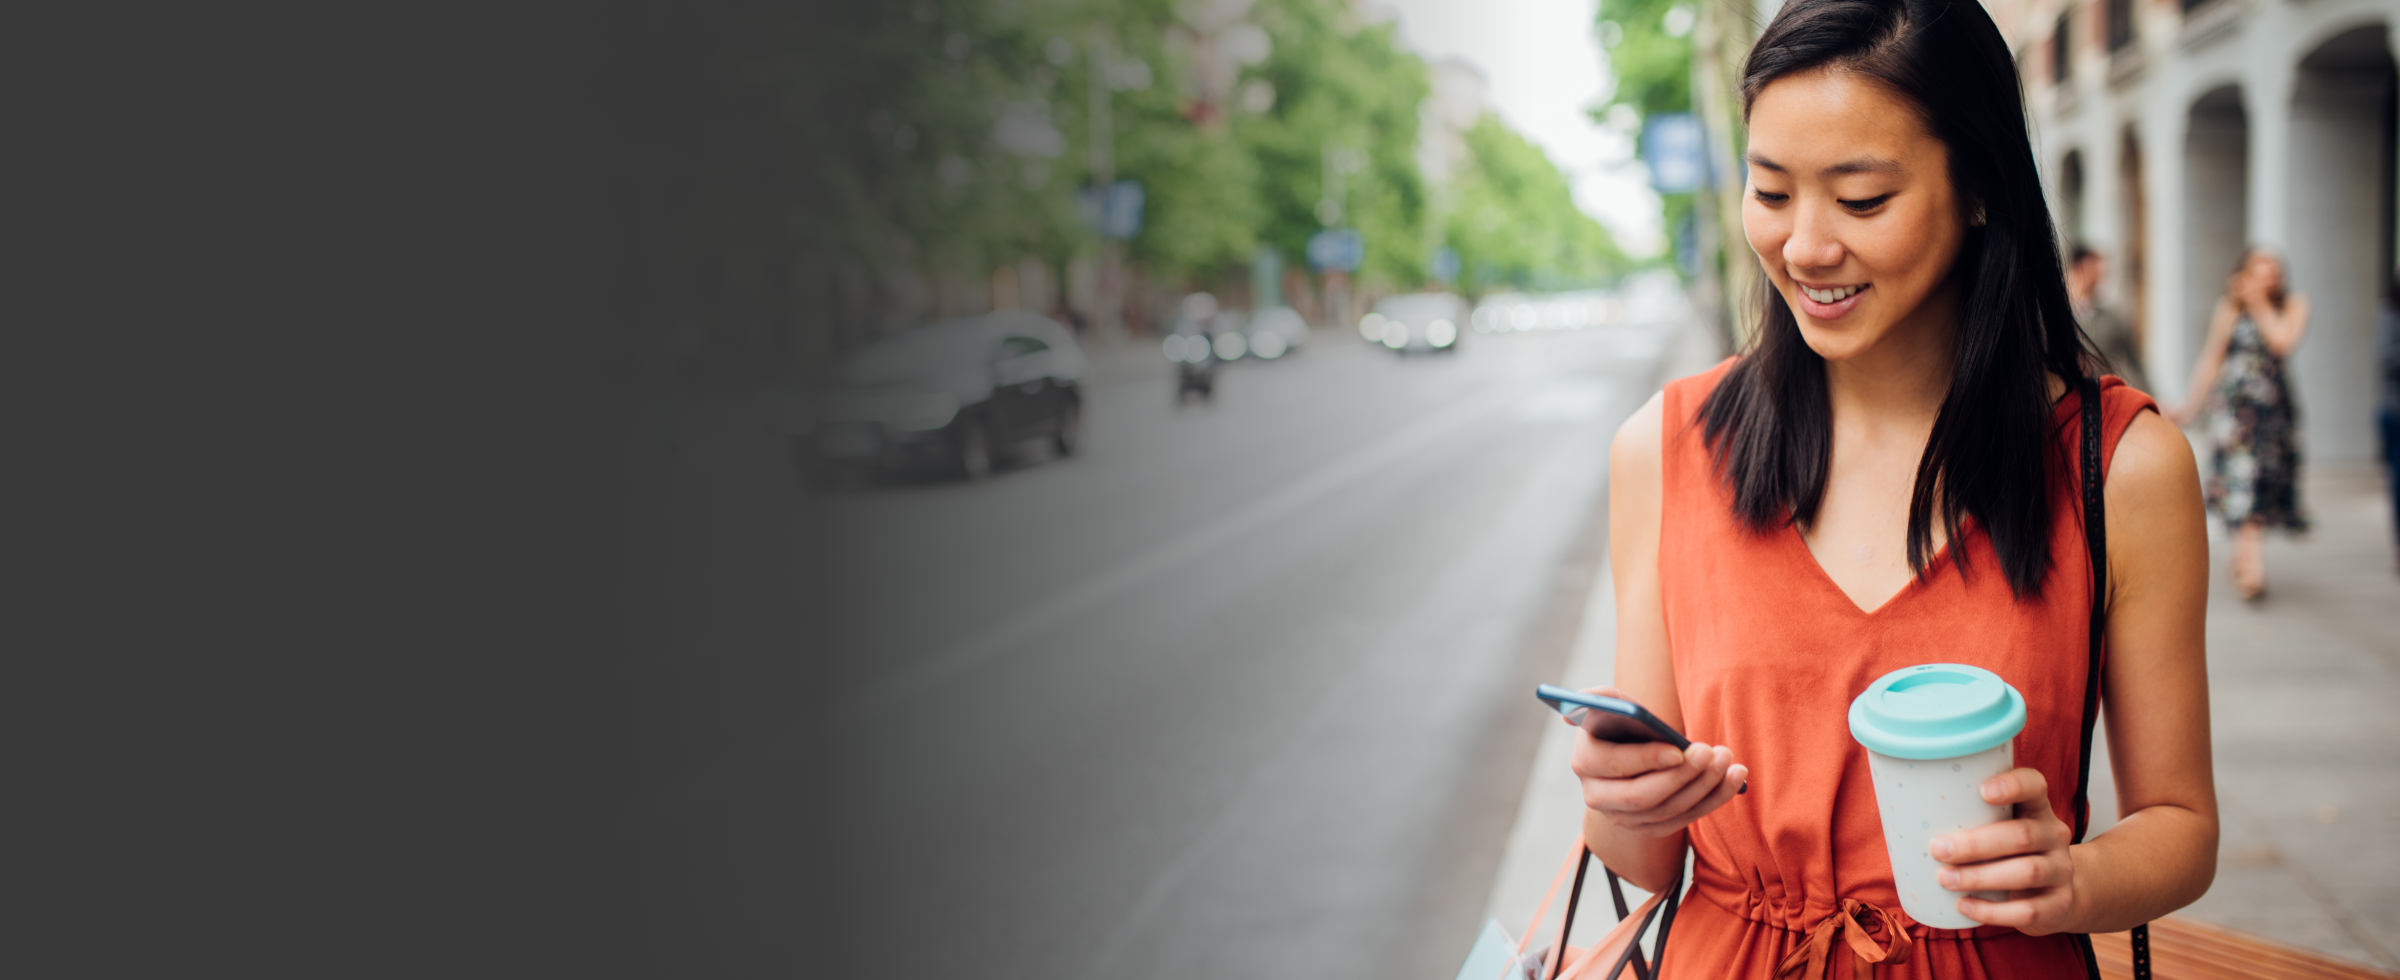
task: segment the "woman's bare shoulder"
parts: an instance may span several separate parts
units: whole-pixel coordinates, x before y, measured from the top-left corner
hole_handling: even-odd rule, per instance
[[[2137,413],[2117,443],[2104,486],[2111,502],[2136,507],[2187,502],[2196,507],[2201,499],[2195,456],[2183,432],[2157,412],[2146,410]]]
[[[1665,392],[1655,393],[1619,427],[1612,441],[1611,454],[1612,466],[1636,465],[1655,471],[1663,455],[1663,435],[1665,408]]]

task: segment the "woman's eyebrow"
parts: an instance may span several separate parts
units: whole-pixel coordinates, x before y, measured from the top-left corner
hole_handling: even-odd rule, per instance
[[[1864,156],[1830,165],[1818,171],[1821,178],[1866,173],[1902,173],[1906,169],[1897,161],[1875,156]],[[1777,173],[1788,173],[1787,168],[1756,152],[1745,153],[1745,158],[1752,165]]]
[[[1867,156],[1852,159],[1828,166],[1820,171],[1820,176],[1839,176],[1863,173],[1899,173],[1905,169],[1900,163],[1886,158]]]

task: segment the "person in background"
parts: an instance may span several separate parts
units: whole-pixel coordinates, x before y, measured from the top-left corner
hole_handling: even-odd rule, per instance
[[[2382,456],[2387,468],[2387,491],[2393,503],[2392,517],[2395,548],[2395,569],[2400,571],[2400,271],[2387,278],[2386,296],[2378,315],[2378,349],[2381,374],[2379,416]]]
[[[2130,321],[2113,308],[2098,304],[2098,291],[2106,272],[2106,260],[2102,254],[2081,243],[2076,243],[2071,249],[2067,283],[2070,305],[2078,325],[2109,363],[2114,373],[2138,390],[2149,391],[2138,341]]]
[[[2208,435],[2214,448],[2206,492],[2209,509],[2219,515],[2235,539],[2229,571],[2240,595],[2249,600],[2263,599],[2266,587],[2262,538],[2269,528],[2303,533],[2309,525],[2301,510],[2298,487],[2301,461],[2298,408],[2287,381],[2285,362],[2306,335],[2310,308],[2305,296],[2288,292],[2282,261],[2263,247],[2248,248],[2213,311],[2210,327],[2183,403],[2171,416],[2186,425],[2206,414]]]

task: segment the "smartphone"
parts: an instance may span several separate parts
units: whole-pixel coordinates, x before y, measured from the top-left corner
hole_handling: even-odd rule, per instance
[[[1690,742],[1671,726],[1630,700],[1589,694],[1548,684],[1537,686],[1536,697],[1599,740],[1620,743],[1664,742],[1680,749],[1688,748]]]

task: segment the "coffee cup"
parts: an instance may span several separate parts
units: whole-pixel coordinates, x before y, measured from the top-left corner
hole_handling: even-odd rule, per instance
[[[1973,829],[2010,818],[2011,807],[1983,802],[1980,784],[2013,768],[2013,742],[2027,718],[2023,695],[1997,675],[1982,668],[1956,664],[1924,664],[1882,675],[1851,703],[1848,719],[1852,735],[1865,748],[1895,883],[1904,910],[1918,922],[1934,928],[1965,929],[1981,925],[1957,911],[1957,898],[1967,894],[1997,902],[2007,899],[2004,891],[1955,892],[1940,887],[1937,876],[1941,866],[1927,850],[1934,837]]]

